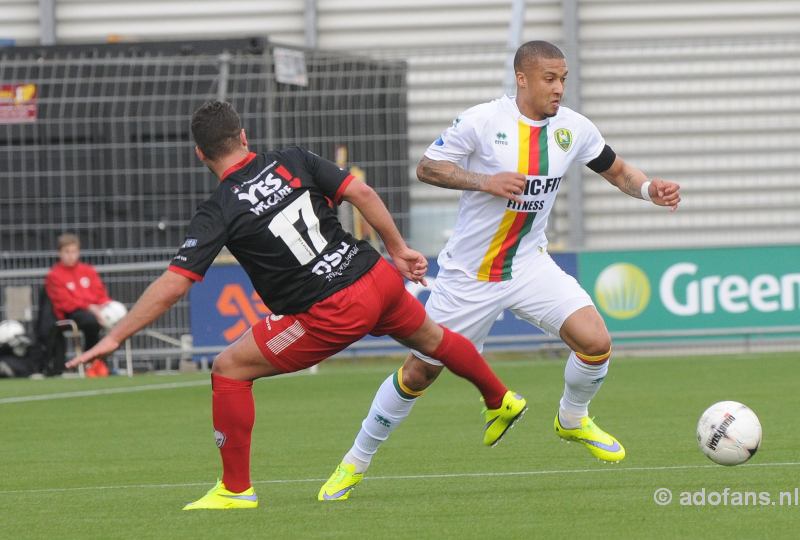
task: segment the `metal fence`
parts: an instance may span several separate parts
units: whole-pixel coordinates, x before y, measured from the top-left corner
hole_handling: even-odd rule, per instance
[[[298,144],[350,168],[377,190],[397,218],[401,229],[408,229],[406,64],[399,60],[375,60],[365,57],[274,46],[260,39],[193,42],[15,48],[0,49],[0,172],[0,319],[6,318],[6,287],[31,286],[32,321],[47,269],[55,262],[55,239],[61,232],[76,232],[82,240],[82,259],[99,267],[111,295],[129,306],[165,267],[180,244],[194,209],[212,190],[216,182],[195,156],[189,128],[191,113],[206,100],[216,98],[231,101],[240,113],[252,149],[258,151]],[[151,328],[173,343],[190,332],[187,300],[181,301]],[[151,333],[132,338],[136,359],[149,362],[165,356],[165,342]],[[351,215],[351,227],[360,225]]]
[[[383,197],[403,228],[407,228],[408,205],[405,64],[400,61],[376,61],[368,58],[273,46],[261,40],[222,41],[0,49],[0,80],[9,98],[2,102],[0,132],[0,263],[5,268],[38,267],[43,253],[52,250],[56,236],[65,231],[77,232],[88,249],[141,261],[161,260],[181,243],[186,225],[197,205],[213,189],[214,179],[195,157],[189,129],[191,113],[206,100],[217,97],[231,101],[238,110],[254,151],[299,144],[344,166],[356,166]],[[30,109],[30,117],[12,116],[14,107]]]

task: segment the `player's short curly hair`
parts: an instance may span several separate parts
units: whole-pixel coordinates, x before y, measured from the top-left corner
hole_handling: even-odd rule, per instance
[[[514,59],[514,70],[518,72],[523,70],[525,64],[540,59],[559,59],[564,58],[564,54],[558,47],[547,41],[535,40],[537,41],[529,41],[521,45],[516,52]]]
[[[231,104],[227,102],[213,100],[205,103],[194,112],[191,123],[192,135],[197,146],[207,158],[213,161],[233,151],[239,143],[239,135],[241,131],[241,122],[238,114]]]

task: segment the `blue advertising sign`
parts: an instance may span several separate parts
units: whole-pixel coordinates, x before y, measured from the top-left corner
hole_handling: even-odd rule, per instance
[[[194,285],[190,292],[190,316],[194,345],[198,347],[222,347],[234,341],[250,327],[270,312],[255,292],[247,276],[239,265],[215,265],[208,270],[203,281]],[[486,349],[503,349],[504,337],[541,336],[542,332],[528,323],[519,319],[509,311],[505,311],[498,319],[487,339]],[[403,349],[387,336],[376,338],[368,335],[361,347],[351,348],[350,352],[367,354],[393,350]],[[557,264],[566,272],[577,278],[577,256],[573,253],[557,253],[552,255]],[[408,282],[406,288],[425,304],[429,294],[429,288]],[[428,284],[432,285],[438,272],[438,265],[436,259],[429,259]]]

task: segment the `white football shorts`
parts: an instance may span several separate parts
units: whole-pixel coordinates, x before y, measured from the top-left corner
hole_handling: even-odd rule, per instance
[[[546,251],[541,251],[526,270],[508,281],[496,282],[480,281],[470,277],[460,270],[440,269],[431,290],[425,309],[431,319],[466,337],[481,351],[485,340],[498,316],[507,308],[518,317],[554,336],[558,336],[561,326],[570,315],[582,307],[594,305],[588,293],[582,288],[574,277],[566,273],[557,265]],[[439,361],[413,350],[414,355],[433,365],[443,365]]]

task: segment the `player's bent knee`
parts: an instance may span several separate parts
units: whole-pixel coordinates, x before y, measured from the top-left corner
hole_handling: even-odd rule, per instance
[[[590,357],[597,357],[608,354],[611,350],[612,346],[612,340],[606,329],[602,329],[590,333],[586,333],[580,336],[575,336],[572,340],[567,343],[575,352]]]
[[[403,385],[415,391],[422,391],[432,384],[442,370],[442,366],[438,366],[430,364],[419,359],[412,355],[404,364],[402,368],[402,381]]]
[[[226,353],[226,351],[223,351],[216,356],[213,361],[211,368],[211,372],[217,375],[225,376],[230,373],[233,367],[233,360],[231,355]]]
[[[395,337],[400,343],[424,354],[429,355],[436,351],[442,340],[443,332],[442,328],[427,316],[422,326],[410,336],[402,338]]]
[[[605,336],[599,336],[585,345],[579,352],[589,356],[596,357],[610,353],[612,345],[610,337],[606,334]]]

